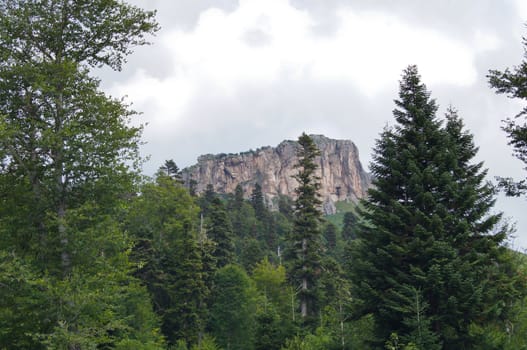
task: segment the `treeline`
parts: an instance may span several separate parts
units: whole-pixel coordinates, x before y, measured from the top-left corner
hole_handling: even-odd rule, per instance
[[[5,0],[0,5],[0,349],[284,349],[526,349],[527,312],[523,308],[526,295],[526,265],[523,255],[507,249],[505,242],[511,230],[493,210],[496,189],[486,181],[484,165],[473,161],[478,148],[454,108],[443,118],[436,117],[437,106],[413,65],[404,70],[394,112],[395,124],[382,132],[376,144],[372,169],[375,180],[367,198],[337,226],[326,221],[319,209],[319,179],[315,174],[318,151],[308,135],[300,135],[296,198],[279,198],[278,211],[268,211],[260,185],[256,184],[248,195],[239,186],[233,194],[218,195],[210,185],[202,195],[183,186],[176,162],[166,161],[152,180],[141,177],[138,150],[142,128],[129,126],[135,111],[100,91],[99,80],[89,74],[94,66],[119,70],[133,47],[147,43],[145,37],[158,31],[155,14],[115,0]],[[526,62],[512,70],[489,72],[489,82],[498,92],[525,99]],[[524,111],[504,124],[517,158],[526,162],[527,139]],[[499,185],[512,195],[525,195],[525,181],[502,178]]]
[[[358,321],[348,319],[351,304],[350,283],[342,266],[353,233],[343,236],[339,228],[323,220],[316,191],[319,186],[314,173],[316,168],[314,160],[319,152],[310,138],[304,134],[299,138],[300,164],[298,198],[294,201],[287,197],[281,197],[278,201],[279,211],[269,211],[259,184],[255,184],[251,193],[245,194],[239,184],[233,194],[216,194],[211,184],[199,197],[183,186],[178,168],[172,160],[166,162],[159,170],[154,181],[143,184],[137,197],[131,200],[130,214],[124,225],[136,243],[131,254],[138,267],[134,274],[143,281],[152,297],[155,313],[160,316],[162,332],[169,345],[176,349],[202,348],[243,349],[290,349],[315,347],[321,349],[363,347],[368,338],[363,336],[369,331],[370,319]],[[353,212],[349,212],[342,232],[354,232],[357,219]],[[356,326],[361,334],[349,330]]]

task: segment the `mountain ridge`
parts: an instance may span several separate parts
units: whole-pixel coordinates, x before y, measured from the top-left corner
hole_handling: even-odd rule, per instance
[[[212,184],[215,191],[222,194],[233,193],[239,183],[242,187],[246,198],[250,197],[253,188],[256,183],[260,184],[267,205],[272,209],[276,209],[276,198],[281,195],[296,198],[294,190],[298,184],[294,177],[298,172],[296,166],[298,162],[297,151],[299,146],[296,141],[284,140],[275,147],[266,146],[253,150],[237,153],[206,154],[199,156],[196,164],[182,170],[182,177],[186,186],[190,186],[191,179],[195,181],[195,189],[198,194],[204,192],[208,184]],[[334,203],[338,201],[351,201],[355,202],[366,196],[367,190],[371,184],[371,177],[363,168],[359,158],[358,149],[351,140],[340,140],[332,139],[322,135],[310,135],[321,154],[315,161],[318,165],[317,174],[320,178],[321,188],[319,192],[323,205],[323,209],[326,214],[334,214],[336,210]]]

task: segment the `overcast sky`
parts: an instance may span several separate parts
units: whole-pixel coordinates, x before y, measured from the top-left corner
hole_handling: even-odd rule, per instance
[[[147,0],[132,0],[133,4],[150,9],[157,9],[162,30],[152,39],[153,45],[137,49],[122,72],[99,71],[105,91],[116,97],[125,96],[142,115],[140,121],[145,123],[143,154],[152,156],[144,170],[149,176],[167,159],[174,159],[180,167],[193,165],[199,155],[207,153],[234,153],[269,145],[274,146],[285,139],[296,139],[303,131],[340,139],[350,139],[358,146],[363,164],[368,167],[374,142],[385,125],[393,124],[392,112],[402,70],[410,64],[417,64],[423,80],[440,106],[439,113],[441,117],[450,104],[458,110],[480,149],[477,160],[484,160],[491,180],[497,175],[525,177],[521,162],[512,157],[505,135],[500,128],[502,120],[519,112],[522,104],[490,91],[485,77],[489,69],[503,69],[520,63],[523,53],[521,37],[527,35],[527,0],[398,0]],[[499,198],[497,209],[516,222],[518,230],[513,245],[518,249],[527,248],[527,200]]]

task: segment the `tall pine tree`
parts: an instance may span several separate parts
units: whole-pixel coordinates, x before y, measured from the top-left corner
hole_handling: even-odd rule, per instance
[[[286,256],[290,281],[297,292],[300,303],[300,313],[303,321],[308,323],[317,315],[318,305],[318,294],[317,285],[321,272],[321,220],[320,201],[318,193],[320,186],[320,180],[316,173],[317,166],[316,158],[320,153],[312,139],[304,133],[298,139],[299,146],[298,153],[299,161],[297,165],[299,172],[295,177],[299,185],[295,190],[297,197],[295,201],[294,226],[289,238],[289,248]]]
[[[267,215],[267,211],[265,206],[264,199],[262,191],[262,188],[260,184],[256,183],[254,186],[253,191],[251,195],[251,205],[254,207],[256,218],[262,222],[266,221]]]
[[[476,346],[478,340],[471,337],[469,330],[471,325],[497,322],[508,314],[505,306],[497,310],[496,305],[502,305],[504,298],[510,301],[517,291],[511,267],[506,260],[507,251],[501,245],[506,236],[506,231],[498,226],[500,216],[489,213],[494,203],[492,187],[484,182],[485,172],[481,163],[471,164],[476,151],[471,135],[464,131],[461,121],[450,110],[446,127],[435,116],[437,108],[414,66],[410,66],[404,72],[394,115],[397,125],[384,131],[377,142],[371,167],[375,181],[361,214],[365,219],[357,232],[357,240],[353,241],[350,267],[353,284],[353,294],[360,315],[371,313],[374,317],[379,348],[394,333],[418,343],[425,349],[468,349]],[[425,322],[414,322],[417,309]],[[506,287],[499,285],[505,280],[509,281]],[[411,304],[420,301],[420,307]]]
[[[211,202],[208,213],[206,229],[208,238],[212,240],[216,244],[213,255],[216,259],[218,268],[220,268],[234,261],[234,252],[233,231],[231,222],[228,216],[224,205],[218,197],[214,197]]]

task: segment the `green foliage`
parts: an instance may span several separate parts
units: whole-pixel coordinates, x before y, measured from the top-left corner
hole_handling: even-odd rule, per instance
[[[431,322],[426,312],[428,305],[424,300],[423,302],[422,292],[413,286],[404,285],[398,293],[399,300],[397,305],[393,305],[394,310],[398,310],[404,317],[403,322],[409,330],[409,333],[401,338],[408,344],[405,348],[410,346],[411,343],[417,349],[439,350],[442,348],[438,339],[438,335],[431,330]]]
[[[279,211],[284,217],[288,219],[292,219],[294,212],[294,208],[293,210],[294,203],[291,198],[287,197],[289,196],[280,195],[278,199],[278,205]]]
[[[254,349],[257,350],[280,349],[284,342],[285,331],[282,320],[274,305],[265,300],[264,301],[264,307],[259,308],[256,314],[255,319],[256,323],[255,328],[255,338]]]
[[[299,184],[295,191],[298,197],[295,201],[294,226],[291,234],[288,238],[288,247],[286,254],[289,278],[294,289],[298,291],[298,298],[300,302],[300,313],[303,320],[306,324],[311,323],[316,318],[319,298],[317,288],[318,279],[321,273],[321,234],[320,230],[321,216],[319,209],[321,202],[317,195],[320,187],[319,179],[315,173],[317,166],[315,158],[319,155],[319,151],[311,138],[303,132],[298,141],[300,145],[298,151],[299,162],[296,166],[300,169],[295,178]]]
[[[80,265],[74,268],[70,276],[66,279],[52,280],[48,291],[53,303],[59,307],[55,311],[56,323],[52,332],[45,336],[45,343],[52,348],[66,348],[75,346],[88,347],[107,345],[111,346],[126,340],[155,345],[160,348],[163,342],[159,334],[158,320],[153,313],[147,292],[134,277],[130,276],[128,258],[124,245],[128,246],[117,226],[110,221],[101,223],[99,228],[92,234],[96,237],[100,247],[90,265]],[[88,241],[89,236],[84,236],[85,247],[93,247],[93,242]]]
[[[286,287],[286,274],[285,269],[282,265],[276,266],[270,263],[268,259],[266,258],[257,264],[253,271],[252,278],[258,291],[264,295],[269,300],[277,305],[280,305],[286,303],[288,297],[285,291]]]
[[[131,52],[130,45],[146,44],[145,36],[157,31],[154,14],[120,2],[107,0],[88,1],[45,1],[11,0],[0,3],[0,106],[2,181],[7,191],[24,193],[13,205],[31,212],[31,220],[18,220],[12,217],[4,217],[4,222],[17,223],[9,228],[13,248],[23,250],[31,246],[39,246],[41,262],[56,262],[56,267],[46,266],[52,271],[67,274],[72,265],[68,243],[74,238],[63,225],[66,210],[84,205],[87,201],[96,201],[98,205],[107,209],[113,208],[121,193],[130,190],[130,164],[136,163],[140,128],[128,126],[128,121],[134,114],[121,101],[110,98],[99,91],[99,81],[87,75],[91,66],[108,66],[119,70],[126,56]],[[28,239],[23,246],[17,245],[20,234]],[[58,251],[48,252],[53,247],[61,247]]]
[[[15,255],[0,251],[0,349],[43,349],[37,335],[48,333],[53,324],[53,319],[46,320],[52,307],[48,301],[49,297],[47,292],[49,281],[43,278],[29,265]]]
[[[219,198],[215,197],[210,203],[210,206],[208,210],[206,228],[207,236],[216,244],[213,255],[217,262],[217,266],[221,268],[226,265],[234,262],[234,252],[233,229],[225,208],[224,205]]]
[[[470,134],[463,130],[463,124],[454,111],[450,110],[444,128],[435,115],[437,108],[421,80],[414,65],[404,71],[394,115],[397,122],[396,126],[385,130],[377,142],[372,169],[375,180],[362,214],[364,219],[357,232],[358,239],[351,242],[349,267],[353,284],[353,292],[359,314],[373,314],[379,346],[394,332],[402,338],[420,341],[415,336],[416,329],[421,332],[421,342],[426,337],[426,346],[431,349],[441,343],[446,348],[469,348],[476,343],[469,333],[471,323],[487,324],[506,319],[512,302],[522,294],[523,285],[507,255],[507,249],[502,246],[508,230],[498,225],[501,215],[492,215],[490,211],[494,203],[493,187],[484,182],[485,173],[481,163],[471,164],[477,150]],[[421,326],[412,321],[421,309],[425,317],[420,319]],[[412,289],[422,301],[419,308],[412,296]]]
[[[190,350],[221,350],[221,349],[216,343],[215,339],[211,336],[207,334],[205,334],[201,340],[200,344],[193,345]]]
[[[404,344],[404,343],[400,341],[398,335],[395,333],[391,333],[389,340],[386,341],[385,345],[385,349],[388,350],[419,350],[422,349],[418,347],[413,343]],[[425,349],[427,348],[422,348]]]
[[[133,201],[133,208],[130,212],[128,226],[137,243],[134,250],[134,257],[139,267],[137,272],[148,288],[152,296],[156,312],[162,317],[162,330],[170,344],[175,344],[179,338],[190,344],[197,342],[199,333],[204,329],[204,319],[203,304],[208,293],[203,274],[202,252],[198,243],[198,238],[195,226],[198,210],[193,198],[176,178],[159,173],[155,183],[147,183],[143,185],[140,196]]]
[[[271,307],[277,312],[282,324],[282,331],[285,333],[291,326],[292,319],[291,314],[291,297],[289,293],[289,289],[286,282],[286,275],[285,268],[281,265],[276,266],[269,262],[269,259],[265,258],[257,264],[253,271],[252,278],[257,291],[261,297],[260,308],[267,309],[265,308]]]
[[[351,201],[339,201],[335,202],[336,214],[328,215],[324,218],[335,225],[341,230],[343,226],[344,216],[349,212],[355,212],[358,204]]]
[[[266,254],[263,242],[260,241],[254,238],[246,238],[244,239],[238,240],[239,253],[238,258],[239,263],[243,266],[246,271],[251,271],[256,265],[259,261],[263,259]]]
[[[222,347],[226,349],[241,350],[249,350],[253,349],[255,320],[254,319],[255,306],[254,301],[254,291],[251,285],[251,281],[243,269],[234,265],[226,265],[217,271],[214,278],[214,285],[210,318],[210,328],[218,343]]]
[[[238,184],[235,189],[234,195],[231,202],[230,201],[229,209],[232,210],[240,210],[242,206],[244,203],[244,192],[243,187],[239,184]]]
[[[287,341],[286,345],[281,350],[325,350],[332,349],[332,340],[330,336],[324,332],[324,328],[318,328],[314,334],[310,333],[304,337],[296,336],[291,339]]]
[[[164,165],[160,167],[159,171],[173,179],[182,184],[183,182],[180,169],[179,168],[174,161],[174,160],[170,159],[165,161]]]
[[[264,201],[261,185],[257,183],[254,186],[253,191],[251,195],[251,204],[253,207],[255,211],[256,218],[261,221],[265,221],[266,220],[267,212]]]
[[[157,320],[151,310],[148,301],[148,294],[135,281],[131,283],[117,279],[117,276],[110,274],[100,274],[94,278],[88,278],[84,275],[79,277],[75,271],[70,280],[57,284],[52,291],[52,296],[55,302],[62,306],[57,315],[57,323],[52,332],[45,337],[44,344],[52,348],[70,348],[74,347],[91,348],[98,346],[114,346],[120,348],[129,343],[149,345],[145,349],[162,349],[163,341],[158,332]],[[110,285],[107,280],[117,281],[115,285]],[[129,315],[135,315],[129,320]]]
[[[358,220],[357,215],[353,212],[350,211],[345,213],[343,219],[342,237],[344,240],[348,240],[355,239],[356,237],[356,231],[358,224]]]
[[[201,209],[201,212],[204,217],[208,217],[209,215],[209,211],[213,201],[217,196],[216,192],[215,192],[212,184],[208,184],[204,192],[199,199],[199,205]]]
[[[257,323],[255,347],[263,349],[267,346],[278,349],[284,342],[286,336],[292,331],[294,327],[291,310],[291,298],[286,281],[286,273],[285,268],[281,265],[275,266],[266,258],[257,264],[253,271],[252,277],[257,291],[260,296],[256,318]],[[272,332],[273,336],[266,335],[265,332]]]
[[[1,325],[0,344],[4,344],[11,349],[24,348],[39,349],[47,347],[54,348],[109,346],[115,346],[125,340],[137,341],[159,349],[163,346],[163,340],[158,331],[158,320],[153,313],[147,292],[129,273],[130,268],[126,252],[128,244],[122,232],[112,220],[101,218],[102,222],[85,232],[79,232],[79,238],[87,249],[85,259],[90,255],[90,265],[80,260],[74,260],[76,266],[66,279],[41,273],[38,269],[12,254],[0,253],[0,290],[2,302],[0,306],[3,322],[9,323]]]
[[[337,227],[333,224],[329,222],[325,224],[323,232],[323,235],[325,239],[327,249],[330,251],[334,250],[336,248],[337,240]]]
[[[99,90],[99,80],[89,76],[89,69],[95,66],[119,69],[133,46],[146,44],[145,37],[158,29],[153,14],[122,2],[109,0],[79,1],[53,1],[8,0],[0,3],[0,157],[0,196],[5,199],[0,207],[0,249],[2,256],[2,278],[11,287],[0,291],[8,303],[1,306],[6,320],[15,321],[18,325],[16,330],[10,326],[2,329],[2,341],[9,341],[8,348],[116,348],[132,342],[154,348],[161,348],[164,340],[158,333],[158,321],[152,311],[146,291],[131,274],[128,261],[129,239],[116,222],[126,208],[123,199],[133,192],[139,158],[137,153],[141,128],[129,126],[130,118],[136,114],[120,101],[109,97]],[[14,252],[6,261],[5,251]],[[21,294],[12,289],[17,284]],[[24,310],[24,314],[14,315],[20,310]],[[18,282],[8,276],[17,276]]]

